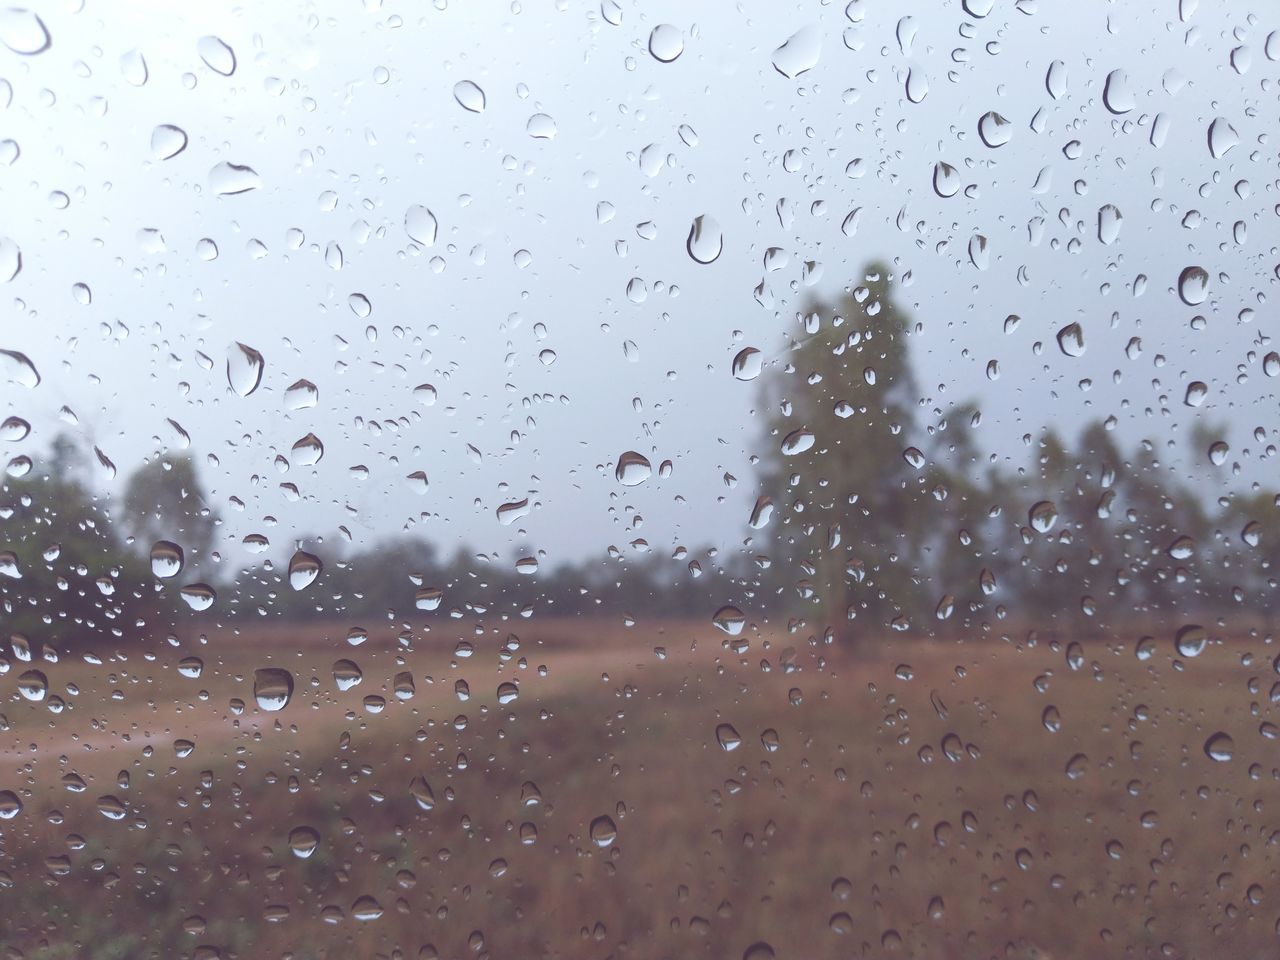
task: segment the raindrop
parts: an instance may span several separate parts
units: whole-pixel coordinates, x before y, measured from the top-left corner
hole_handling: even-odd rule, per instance
[[[1210,124],[1207,135],[1208,145],[1211,155],[1215,159],[1221,159],[1241,141],[1235,129],[1224,118],[1216,118]]]
[[[919,104],[927,97],[930,88],[927,77],[921,69],[912,66],[908,71],[905,83],[905,95],[912,104]]]
[[[1039,533],[1046,533],[1052,529],[1056,523],[1058,518],[1057,508],[1053,502],[1046,500],[1035,503],[1030,509],[1028,516],[1030,526]]]
[[[1128,75],[1124,70],[1117,69],[1109,72],[1104,82],[1103,98],[1104,104],[1111,113],[1119,115],[1132,111],[1136,105],[1130,86]]]
[[[332,672],[335,684],[340,692],[345,692],[360,684],[363,679],[363,674],[360,668],[354,661],[347,659],[339,659],[333,663]]]
[[[1204,742],[1204,753],[1212,760],[1219,762],[1227,762],[1233,759],[1234,753],[1234,740],[1224,732],[1219,732],[1212,735]]]
[[[21,696],[28,701],[39,702],[45,699],[48,689],[48,680],[46,675],[37,668],[23,672],[17,679],[17,687]]]
[[[1206,647],[1209,637],[1207,631],[1201,626],[1197,624],[1192,624],[1181,627],[1175,634],[1175,646],[1179,655],[1188,658],[1198,657]]]
[[[315,555],[298,549],[290,559],[288,567],[288,577],[290,585],[294,591],[301,591],[312,585],[320,575],[323,569],[323,562]]]
[[[615,476],[618,482],[625,486],[636,486],[646,481],[651,475],[652,471],[650,461],[640,453],[633,451],[627,451],[619,456],[615,472]]]
[[[291,453],[294,464],[301,466],[312,466],[316,464],[322,459],[324,452],[323,444],[314,433],[309,433],[292,444]]]
[[[161,540],[154,543],[150,552],[151,568],[154,576],[163,579],[175,577],[182,571],[184,564],[184,554],[182,548],[175,543],[165,540]]]
[[[1184,397],[1184,404],[1189,407],[1195,408],[1201,406],[1207,397],[1208,393],[1208,385],[1201,381],[1192,381],[1187,387]]]
[[[686,247],[690,257],[699,264],[709,264],[718,259],[723,249],[723,233],[719,223],[708,215],[700,215],[694,218],[688,235]]]
[[[318,847],[320,838],[318,832],[309,826],[300,826],[291,830],[288,836],[288,845],[295,856],[301,859],[308,859]]]
[[[259,387],[262,379],[265,364],[263,356],[258,350],[237,341],[228,353],[227,366],[227,381],[235,393],[242,397],[247,397]]]
[[[284,394],[284,403],[287,410],[295,411],[314,407],[318,404],[319,392],[315,384],[305,379],[300,379],[287,388]]]
[[[590,838],[597,847],[606,848],[613,844],[617,836],[617,829],[613,820],[608,815],[601,815],[592,820],[589,827]]]
[[[0,236],[0,283],[8,283],[15,279],[21,271],[23,264],[21,250],[17,243],[8,237]]]
[[[182,587],[179,594],[188,607],[197,612],[205,611],[212,607],[216,600],[216,590],[206,583],[194,583]]]
[[[761,372],[763,360],[763,355],[760,350],[753,347],[746,347],[739,351],[733,359],[731,366],[732,375],[738,380],[747,381],[754,380]]]
[[[133,86],[140,87],[146,84],[149,76],[148,67],[144,56],[138,49],[132,49],[121,55],[119,61],[121,73],[126,82]]]
[[[197,44],[197,52],[201,59],[210,69],[223,76],[231,76],[236,68],[236,58],[232,48],[218,37],[210,35],[200,38]]]
[[[990,148],[998,148],[1007,144],[1012,138],[1013,125],[1006,118],[994,111],[989,111],[980,118],[978,125],[979,135],[985,145]]]
[[[1082,326],[1077,322],[1073,322],[1061,328],[1056,335],[1057,342],[1062,353],[1067,356],[1073,358],[1082,356],[1086,350]]]
[[[518,699],[519,693],[518,686],[513,682],[505,681],[500,683],[497,689],[496,694],[499,704],[506,705],[511,703]]]
[[[526,132],[531,138],[549,140],[554,139],[557,133],[557,129],[554,119],[545,113],[538,113],[530,117],[526,125]]]
[[[1048,93],[1055,100],[1059,99],[1065,94],[1068,83],[1068,76],[1065,64],[1060,60],[1055,60],[1050,63],[1046,74],[1045,85]]]
[[[231,196],[247,193],[257,189],[262,185],[259,175],[250,166],[223,161],[217,164],[212,168],[209,175],[210,187],[216,196]]]
[[[1110,204],[1101,207],[1098,212],[1097,233],[1099,241],[1106,245],[1111,245],[1118,237],[1123,220],[1122,216],[1118,208]]]
[[[961,188],[961,178],[956,168],[945,162],[939,161],[934,164],[933,177],[933,189],[940,198],[949,198],[955,196]]]
[[[270,712],[278,712],[288,705],[294,690],[294,680],[290,671],[280,668],[262,668],[255,670],[253,691],[255,699],[260,709]]]
[[[648,48],[651,55],[661,63],[670,63],[679,57],[685,48],[681,29],[670,24],[659,24],[651,31],[648,42]]]
[[[32,361],[24,354],[18,351],[4,349],[0,349],[0,369],[6,381],[15,383],[26,388],[31,389],[39,385],[41,378]]]
[[[1183,268],[1178,279],[1178,294],[1181,300],[1188,306],[1196,306],[1203,302],[1208,297],[1209,279],[1209,273],[1201,266],[1194,265]]]
[[[405,216],[404,224],[406,232],[412,240],[424,246],[432,246],[436,241],[438,226],[437,220],[431,210],[422,205],[409,206]]]
[[[726,605],[717,610],[712,618],[712,624],[730,636],[736,636],[741,634],[745,628],[746,620],[745,616],[737,607]]]
[[[801,29],[795,33],[773,52],[772,63],[775,69],[786,78],[793,79],[815,67],[820,59],[822,34],[817,26],[811,25]]]
[[[23,805],[20,799],[13,791],[5,790],[0,791],[0,820],[11,820],[20,815],[23,809]]]
[[[741,745],[742,741],[738,732],[731,724],[723,723],[717,726],[715,730],[715,734],[717,742],[722,749],[727,752],[731,752],[737,749]]]
[[[780,448],[782,453],[787,456],[793,456],[803,453],[813,447],[816,440],[815,435],[807,429],[801,428],[790,432],[782,440]]]
[[[456,83],[453,89],[453,95],[458,104],[470,112],[479,114],[485,110],[486,104],[485,92],[476,84],[468,79]]]
[[[35,55],[47,50],[51,45],[51,39],[48,31],[40,17],[32,11],[18,7],[0,8],[0,41],[13,52],[22,55]]]

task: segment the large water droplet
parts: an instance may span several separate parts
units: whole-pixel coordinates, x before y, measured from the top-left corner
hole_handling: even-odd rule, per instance
[[[261,186],[261,178],[250,166],[223,161],[217,164],[211,170],[209,176],[210,187],[214,194],[220,196],[232,196],[247,193],[257,189]]]
[[[178,594],[189,608],[197,612],[201,612],[210,609],[216,601],[216,592],[213,587],[205,583],[194,583],[183,586]]]
[[[597,847],[606,848],[613,844],[617,836],[617,829],[613,820],[607,814],[594,818],[589,827],[590,838]]]
[[[295,411],[314,407],[318,404],[319,392],[315,384],[305,379],[300,379],[286,389],[284,396],[284,404],[287,410]]]
[[[780,449],[783,454],[789,456],[797,455],[805,452],[813,447],[816,441],[815,435],[807,429],[799,428],[787,434],[781,442]]]
[[[554,119],[545,113],[539,113],[531,116],[527,122],[526,131],[529,136],[535,139],[553,140],[557,133],[557,129]]]
[[[14,52],[21,55],[35,55],[47,50],[51,45],[51,37],[41,18],[31,10],[19,7],[0,8],[0,42]]]
[[[227,376],[230,387],[241,397],[246,397],[253,393],[261,383],[265,364],[263,356],[258,350],[237,341],[228,352],[227,365]]]
[[[309,433],[292,444],[291,453],[294,464],[301,466],[312,466],[316,464],[322,459],[324,452],[323,444],[314,433]]]
[[[1051,501],[1045,500],[1035,503],[1029,510],[1029,525],[1038,532],[1045,533],[1051,530],[1058,520],[1058,512],[1055,504]]]
[[[1204,745],[1204,753],[1212,760],[1219,762],[1227,762],[1232,760],[1234,755],[1234,740],[1224,732],[1219,732],[1209,736]]]
[[[182,571],[184,564],[184,552],[178,544],[165,540],[161,540],[154,543],[150,552],[150,559],[152,571],[155,576],[162,579],[168,579],[176,576]]]
[[[1207,298],[1210,278],[1208,272],[1202,267],[1193,265],[1182,269],[1178,279],[1178,294],[1181,300],[1188,306],[1197,306]]]
[[[1004,146],[1012,139],[1013,125],[1000,114],[994,111],[989,111],[981,116],[978,125],[979,135],[985,145],[990,148],[998,148]]]
[[[650,461],[643,455],[634,451],[627,451],[619,456],[615,472],[615,476],[618,482],[625,486],[637,486],[650,478],[652,470]]]
[[[288,567],[288,579],[291,587],[296,591],[301,591],[312,585],[320,575],[323,569],[323,562],[315,555],[298,549],[291,558]]]
[[[295,856],[301,859],[309,858],[318,847],[320,838],[318,832],[309,826],[300,826],[291,830],[288,836],[288,845]]]
[[[1104,105],[1111,113],[1119,115],[1132,111],[1136,105],[1127,73],[1123,70],[1117,69],[1108,73],[1105,80],[1103,94]]]
[[[1056,335],[1057,342],[1062,353],[1067,356],[1073,358],[1082,356],[1086,349],[1083,330],[1079,322],[1073,322],[1061,328]]]
[[[772,64],[778,72],[789,79],[793,79],[816,66],[820,58],[822,35],[821,30],[815,25],[809,25],[796,32],[774,51],[772,57]]]
[[[762,369],[763,355],[760,350],[753,347],[746,347],[739,351],[733,359],[731,366],[732,375],[737,379],[744,381],[750,381],[758,377]]]
[[[188,136],[182,128],[171,124],[162,124],[155,126],[151,134],[150,147],[152,156],[155,160],[160,161],[171,159],[185,150],[188,144]]]
[[[289,704],[294,688],[294,680],[290,671],[280,668],[262,668],[255,670],[253,691],[256,702],[262,710],[270,712],[280,711]]]
[[[1175,646],[1179,655],[1188,658],[1193,658],[1199,656],[1207,645],[1209,638],[1207,631],[1200,624],[1191,624],[1181,627],[1175,634]]]
[[[1068,80],[1066,65],[1060,60],[1053,60],[1047,70],[1045,82],[1046,90],[1053,99],[1060,99],[1066,92]]]
[[[715,733],[717,742],[722,749],[727,752],[732,752],[741,745],[742,741],[741,737],[738,732],[731,724],[726,723],[722,723],[716,726]]]
[[[484,91],[475,83],[469,80],[464,80],[456,83],[453,89],[453,95],[458,104],[468,111],[475,113],[482,113],[486,106],[486,99]]]
[[[712,624],[730,636],[736,636],[742,633],[746,624],[745,615],[736,607],[727,605],[718,609],[712,616]]]
[[[438,227],[437,220],[431,210],[422,205],[415,205],[408,208],[406,212],[404,224],[406,232],[412,240],[424,246],[432,246],[436,240]]]
[[[17,243],[10,238],[0,236],[0,283],[8,283],[15,279],[22,269],[23,263],[21,250]]]
[[[237,62],[235,54],[231,47],[218,37],[210,35],[199,39],[197,43],[197,52],[201,59],[210,69],[223,76],[231,76],[235,71]]]
[[[672,62],[680,56],[684,48],[683,34],[677,26],[663,23],[654,27],[649,36],[648,47],[650,54],[658,61],[664,63]]]
[[[46,675],[37,668],[23,672],[17,679],[17,687],[21,696],[28,701],[39,702],[45,699],[48,689],[48,680]]]
[[[36,387],[40,384],[41,378],[36,368],[30,359],[22,352],[4,349],[0,349],[0,373],[7,382],[12,382],[29,389]]]
[[[956,168],[945,162],[939,161],[934,164],[933,177],[933,188],[939,197],[948,198],[955,196],[961,188],[961,178]]]
[[[1208,129],[1207,139],[1210,152],[1214,159],[1221,159],[1232,149],[1239,144],[1240,140],[1238,133],[1225,119],[1219,117],[1213,120]]]
[[[1107,204],[1100,208],[1098,214],[1097,232],[1098,238],[1104,245],[1111,245],[1118,237],[1123,220],[1121,213],[1115,205]]]
[[[699,215],[693,220],[687,240],[687,250],[691,258],[700,264],[710,264],[719,257],[723,249],[723,233],[718,221],[707,215]]]

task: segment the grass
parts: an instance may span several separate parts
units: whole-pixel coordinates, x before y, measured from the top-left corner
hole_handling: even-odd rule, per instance
[[[740,957],[762,940],[780,957],[846,957],[1270,956],[1276,938],[1275,742],[1268,738],[1274,653],[1261,638],[1234,638],[1179,666],[1169,637],[1149,662],[1135,659],[1132,641],[1085,640],[1071,654],[1057,641],[885,642],[882,655],[854,659],[795,637],[752,634],[738,653],[702,622],[624,627],[583,621],[536,623],[479,633],[467,622],[415,637],[408,651],[382,633],[351,649],[344,624],[230,634],[96,667],[66,660],[45,670],[72,708],[57,716],[12,694],[6,706],[4,788],[22,793],[24,813],[0,826],[0,940],[13,956],[54,957]],[[278,714],[257,711],[251,693],[253,670],[266,664],[290,668],[297,683],[291,704]],[[330,666],[341,657],[361,664],[363,683],[338,693]],[[308,860],[290,852],[289,832],[308,825],[321,839]],[[1219,730],[1234,738],[1233,759],[1214,763],[1202,747]],[[207,666],[198,681],[178,676],[176,662],[198,649]],[[96,799],[109,793],[128,804],[124,820],[104,819]],[[397,702],[391,678],[404,669],[414,674],[416,696]],[[592,837],[592,821],[610,818],[617,835],[603,846]],[[429,783],[435,805],[424,810],[414,798],[415,777]],[[498,683],[519,680],[519,699],[500,705]],[[731,724],[741,743],[725,751],[716,735]],[[365,897],[377,901],[380,917],[358,921]],[[88,787],[69,793],[60,781],[74,770]],[[365,709],[367,693],[388,700],[380,714]],[[171,746],[180,737],[197,743],[184,759]],[[469,659],[453,655],[463,637],[476,647]],[[1050,706],[1061,720],[1055,733],[1041,719]],[[468,682],[470,700],[456,697],[456,680]],[[227,706],[234,696],[248,704],[238,717]]]

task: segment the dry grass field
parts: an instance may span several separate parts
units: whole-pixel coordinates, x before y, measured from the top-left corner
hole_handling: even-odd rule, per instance
[[[0,942],[11,957],[371,957],[798,958],[863,957],[1273,957],[1280,909],[1276,842],[1280,806],[1271,646],[1261,638],[1232,638],[1183,663],[1163,633],[1148,660],[1135,657],[1135,636],[1119,641],[1011,637],[965,643],[884,641],[876,655],[856,658],[776,631],[729,639],[704,622],[534,621],[487,627],[459,620],[400,642],[386,629],[353,647],[345,623],[226,631],[101,662],[13,663],[4,684],[1,787],[20,797],[23,811],[0,824]],[[253,674],[260,668],[287,668],[296,686],[288,706],[272,713],[256,705]],[[38,666],[67,706],[60,714],[20,696],[16,675]],[[363,681],[343,691],[334,677],[338,659],[358,664]],[[1204,746],[1218,732],[1231,736],[1230,759],[1214,761]],[[178,663],[193,655],[204,662],[199,677],[183,676]]]

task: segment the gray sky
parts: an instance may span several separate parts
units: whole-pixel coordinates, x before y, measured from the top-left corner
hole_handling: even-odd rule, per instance
[[[1273,382],[1263,374],[1277,243],[1273,125],[1278,74],[1275,22],[1258,22],[1244,5],[1205,2],[1183,23],[1176,0],[1151,4],[996,0],[986,18],[969,17],[959,3],[620,4],[621,24],[607,23],[597,2],[452,3],[88,4],[40,7],[53,45],[31,57],[0,47],[0,74],[13,88],[0,130],[21,152],[0,151],[0,231],[22,250],[23,271],[3,286],[3,347],[28,353],[44,378],[35,391],[0,382],[7,409],[33,422],[32,438],[6,452],[43,449],[65,404],[120,472],[102,491],[119,496],[125,475],[147,456],[177,444],[166,417],[183,425],[230,536],[262,531],[285,553],[296,536],[348,528],[361,544],[408,523],[449,550],[457,542],[508,555],[516,543],[546,550],[551,563],[643,538],[664,554],[676,544],[740,544],[756,494],[750,457],[763,451],[755,385],[731,378],[730,358],[746,345],[778,358],[808,296],[837,294],[869,259],[892,260],[912,281],[900,294],[922,326],[911,342],[926,411],[974,399],[983,410],[982,449],[1023,464],[1022,435],[1111,416],[1127,445],[1144,436],[1164,445],[1180,477],[1215,492],[1269,477],[1259,449],[1274,440]],[[226,352],[238,340],[265,355],[263,385],[247,398],[228,390]],[[1228,424],[1233,459],[1218,469],[1188,439],[1195,420]],[[684,245],[697,215],[720,223],[724,250],[713,264],[694,263]],[[310,431],[326,446],[322,461],[280,473],[273,462]],[[1193,309],[1175,294],[1179,271],[1195,263],[1212,276],[1207,300]],[[656,475],[638,487],[621,487],[612,466],[627,449],[647,455]],[[214,35],[235,50],[236,71],[224,77],[201,61],[199,38]],[[172,160],[155,159],[151,133],[159,123],[180,126],[190,141]],[[251,166],[258,189],[218,197],[220,163]],[[657,24],[679,28],[684,51],[664,64],[647,51]],[[421,204],[439,221],[434,245],[412,242],[405,212]],[[283,392],[301,377],[319,386],[318,406],[289,412]],[[774,51],[800,30],[790,62],[817,62],[793,79],[773,68]],[[1007,145],[985,146],[978,123],[991,110],[1009,120]],[[1054,333],[1074,320],[1084,328],[1085,354],[1065,357]],[[953,165],[961,191],[944,199],[932,189],[935,162]],[[1221,117],[1240,142],[1215,159],[1207,131]],[[496,507],[528,496],[535,509],[515,525],[498,524]],[[484,112],[464,111],[452,91],[463,80],[484,90]],[[1099,210],[1110,203],[1123,219],[1113,243],[1099,240]],[[1046,71],[1059,59],[1066,84],[1055,100],[1046,89]],[[1202,407],[1182,403],[1190,380],[1210,386]],[[987,238],[987,269],[970,262],[973,236]],[[554,138],[529,135],[537,115],[552,118]],[[1107,76],[1114,79],[1116,115],[1102,102]],[[430,488],[417,494],[405,475],[422,470]],[[429,408],[413,392],[425,382],[438,392]],[[351,295],[367,297],[373,312],[358,317]],[[132,50],[146,58],[148,80],[138,80]],[[217,244],[217,259],[201,257],[203,237]],[[75,283],[91,288],[91,304],[76,301]]]

